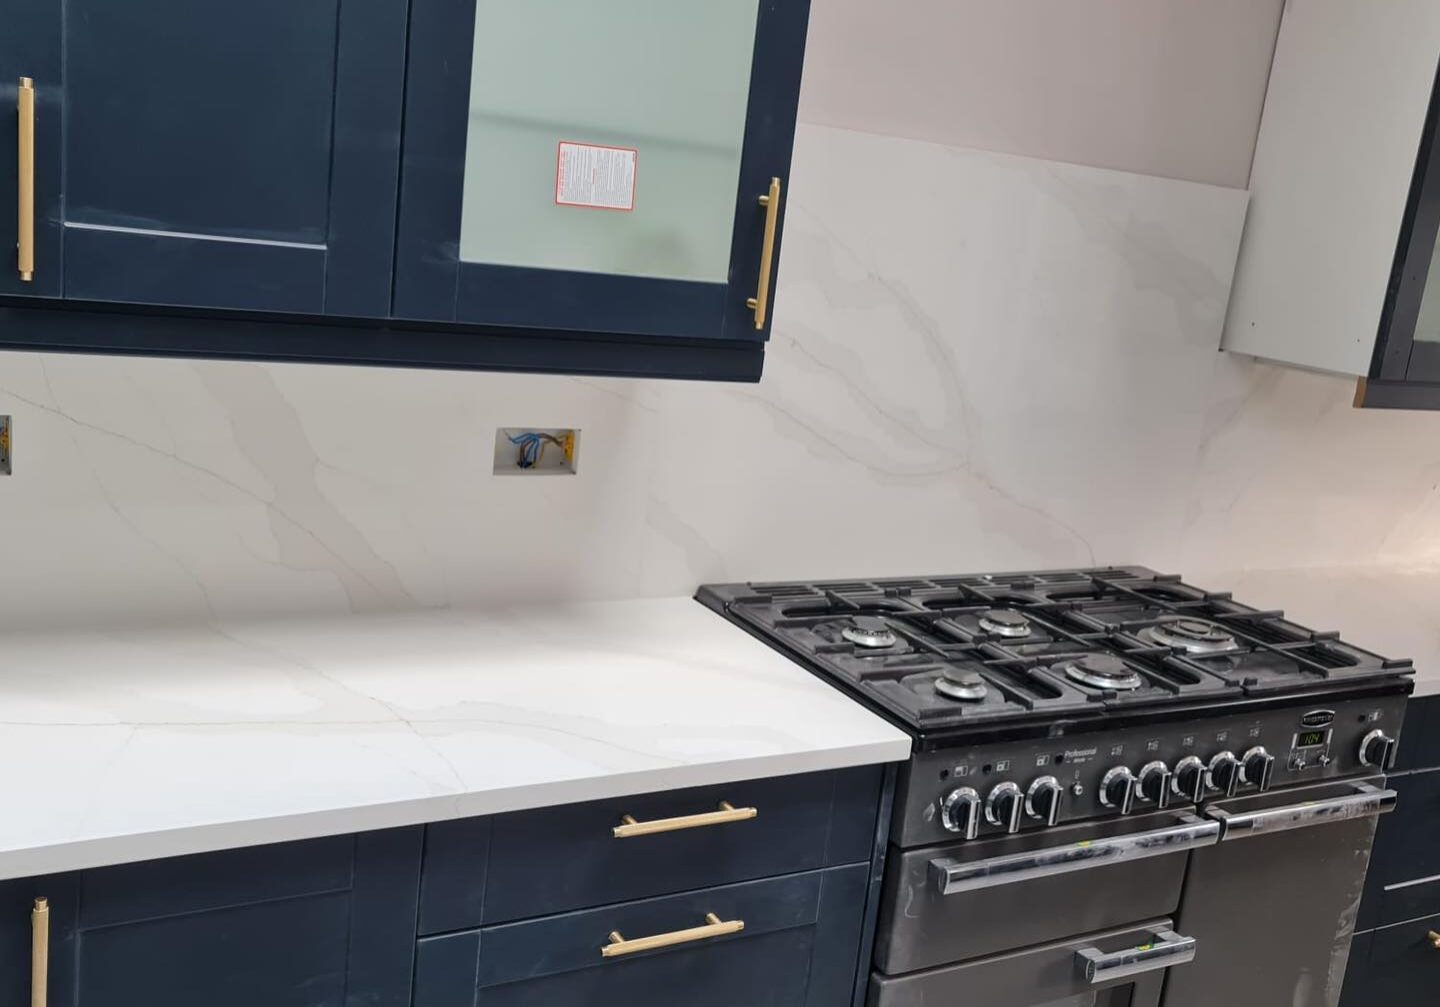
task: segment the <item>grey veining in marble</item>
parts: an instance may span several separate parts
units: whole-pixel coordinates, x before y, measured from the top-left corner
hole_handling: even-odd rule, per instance
[[[688,597],[563,606],[544,604],[475,612],[437,611],[8,634],[0,659],[0,760],[17,770],[0,777],[0,805],[25,811],[0,819],[0,878],[29,876],[99,865],[619,796],[901,760],[910,754],[910,737]]]
[[[1178,571],[1440,559],[1440,445],[1434,416],[1352,410],[1346,381],[1279,369],[1216,352],[1247,196],[1234,190],[805,125],[799,132],[770,358],[759,386],[0,353],[0,411],[16,415],[15,476],[0,479],[0,628],[682,594],[710,580],[1007,569],[1125,560]],[[518,425],[582,427],[581,475],[564,479],[501,479],[490,474],[494,428]],[[883,199],[877,179],[903,180]]]

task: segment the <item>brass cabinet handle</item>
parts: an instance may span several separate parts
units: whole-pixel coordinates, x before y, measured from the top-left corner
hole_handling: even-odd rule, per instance
[[[755,330],[763,330],[766,321],[770,291],[775,242],[781,199],[781,179],[772,176],[768,192],[759,197],[759,204],[766,208],[766,214],[757,295],[747,300],[747,306],[754,311]]]
[[[50,912],[47,898],[36,898],[31,914],[32,928],[32,952],[31,1007],[46,1007],[48,991],[49,940],[49,926]]]
[[[1427,938],[1432,947],[1440,951],[1440,932],[1439,932],[1433,930],[1428,932]]]
[[[19,79],[17,102],[18,136],[17,148],[18,152],[17,264],[21,282],[33,281],[34,266],[34,130],[35,94],[33,78],[23,77]]]
[[[614,838],[626,838],[736,822],[752,819],[758,817],[758,811],[755,807],[735,808],[727,801],[722,801],[719,806],[720,810],[679,817],[660,819],[642,822],[627,814],[622,817],[622,824],[613,828]]]
[[[713,913],[707,913],[705,925],[658,935],[628,940],[624,939],[619,932],[612,931],[609,935],[609,943],[601,948],[602,957],[610,958],[732,934],[742,931],[745,925],[743,920],[722,921]]]

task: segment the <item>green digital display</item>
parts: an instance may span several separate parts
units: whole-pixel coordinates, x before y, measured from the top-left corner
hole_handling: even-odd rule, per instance
[[[1297,738],[1296,747],[1303,748],[1308,747],[1321,746],[1325,744],[1326,736],[1326,732],[1322,730],[1313,730],[1300,733]]]

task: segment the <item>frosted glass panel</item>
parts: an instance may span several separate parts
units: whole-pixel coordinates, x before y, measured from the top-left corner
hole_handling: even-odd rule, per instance
[[[1419,341],[1440,342],[1440,247],[1432,255],[1422,298],[1414,338]]]
[[[727,280],[758,0],[478,0],[461,223],[460,258],[466,262],[719,282]]]

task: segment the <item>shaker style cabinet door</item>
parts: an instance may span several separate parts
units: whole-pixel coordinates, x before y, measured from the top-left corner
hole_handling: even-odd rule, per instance
[[[71,891],[52,896],[51,1007],[410,1007],[416,897],[422,831],[401,829],[180,857],[90,870],[76,876]],[[11,995],[6,1004],[31,1002]]]
[[[0,272],[0,295],[149,305],[382,317],[389,311],[407,0],[248,0],[240,4],[185,0],[0,0],[0,99],[7,114],[0,122],[0,243],[17,251]]]
[[[461,322],[515,329],[754,340],[766,337],[809,6],[802,0],[413,0],[411,18],[394,312],[399,318]]]

